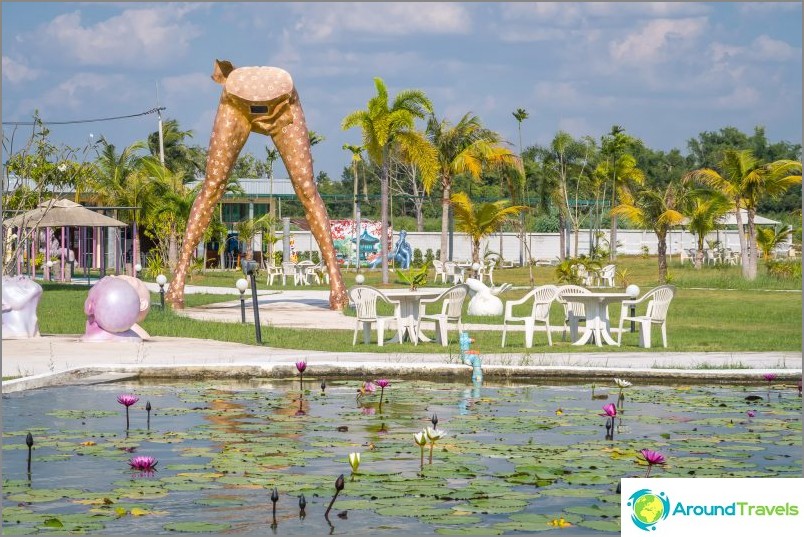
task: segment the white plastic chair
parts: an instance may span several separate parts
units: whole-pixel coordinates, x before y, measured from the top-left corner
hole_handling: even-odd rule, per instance
[[[496,261],[489,259],[484,263],[478,271],[478,279],[483,282],[484,277],[488,277],[489,283],[491,286],[495,286],[493,279],[493,272],[496,265]]]
[[[651,329],[654,324],[660,325],[661,329],[663,346],[667,348],[666,320],[669,307],[675,292],[675,286],[669,285],[663,285],[650,290],[641,298],[634,300],[627,300],[622,302],[621,314],[618,333],[618,346],[621,342],[623,326],[626,321],[633,321],[640,324],[640,336],[639,343],[642,348],[651,348]],[[647,307],[645,315],[629,315],[630,306],[635,306],[647,300]]]
[[[444,269],[444,264],[439,260],[434,259],[432,262],[435,270],[434,279],[434,283],[438,281],[440,275],[442,283],[446,283],[446,273]]]
[[[615,277],[616,267],[613,263],[605,266],[597,272],[597,285],[600,287],[615,287],[614,279]]]
[[[583,303],[573,302],[564,297],[585,294],[591,294],[591,291],[583,287],[575,285],[564,285],[558,287],[556,300],[561,304],[564,310],[564,329],[562,335],[562,340],[566,339],[567,332],[569,329],[570,341],[574,341],[578,340],[578,332],[579,322],[586,321],[585,307]]]
[[[365,345],[370,343],[371,324],[376,324],[378,341],[378,346],[384,346],[384,335],[385,327],[393,321],[397,322],[397,334],[400,344],[402,340],[402,324],[400,320],[400,303],[388,298],[379,290],[369,286],[355,286],[348,290],[349,297],[356,309],[356,323],[353,338],[353,346],[356,345],[358,330],[362,324]],[[394,307],[394,316],[380,316],[377,312],[377,304],[378,300]]]
[[[421,324],[422,320],[428,320],[435,321],[436,325],[436,341],[443,346],[447,346],[448,342],[448,329],[450,321],[456,323],[459,332],[463,331],[462,319],[463,305],[468,293],[468,286],[465,284],[458,284],[445,291],[438,297],[431,299],[422,299],[420,302],[420,313],[416,333],[420,334]],[[440,313],[430,314],[426,314],[425,310],[426,304],[430,304],[438,302],[443,300],[442,307]]]
[[[501,347],[505,347],[507,329],[508,323],[524,323],[525,339],[525,344],[526,348],[532,347],[536,322],[545,323],[548,343],[552,347],[551,332],[549,318],[551,304],[556,299],[558,288],[553,285],[544,285],[534,289],[518,300],[507,301],[505,305],[504,322]],[[533,302],[529,315],[519,317],[513,316],[513,307],[524,304],[530,301]]]
[[[299,284],[299,277],[298,272],[296,268],[296,264],[292,262],[283,262],[281,266],[282,268],[282,284],[283,286],[287,285],[287,277],[292,277],[294,286]]]
[[[451,279],[453,284],[458,284],[463,282],[463,271],[456,263],[451,261],[446,261],[448,262],[444,262],[444,269],[445,277]]]
[[[274,285],[274,279],[283,275],[283,270],[281,266],[277,266],[272,264],[265,266],[267,277],[267,285]]]

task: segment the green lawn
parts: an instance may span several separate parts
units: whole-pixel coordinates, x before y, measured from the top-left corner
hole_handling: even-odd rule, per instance
[[[689,268],[671,267],[678,290],[670,309],[668,324],[669,351],[801,351],[802,296],[799,291],[781,291],[777,289],[801,289],[801,281],[779,281],[764,276],[756,282],[743,282],[735,268],[694,270]],[[351,346],[352,330],[330,331],[262,327],[264,343],[273,347],[341,352],[356,351],[399,353],[429,353],[442,350],[431,345],[387,345],[381,349],[374,344]],[[142,325],[151,335],[202,338],[254,344],[254,330],[252,325],[196,321],[155,307]],[[83,303],[87,294],[87,287],[45,283],[45,292],[39,306],[40,327],[43,334],[81,334],[84,330]],[[628,258],[621,263],[627,264],[632,283],[641,285],[643,292],[655,285],[655,265],[641,258]],[[553,347],[547,347],[544,333],[537,333],[531,353],[554,352],[598,352],[596,346],[573,347],[556,334]],[[500,353],[501,331],[475,331],[472,335],[476,340],[474,347],[484,353]],[[526,287],[528,280],[527,268],[495,271],[497,282],[505,281]],[[224,285],[240,277],[240,273],[239,272],[210,273],[202,279],[198,276],[192,283],[207,285]],[[236,299],[219,295],[187,294],[187,307]],[[621,348],[603,347],[606,352],[637,351],[637,334],[626,333]],[[508,339],[506,352],[520,353],[524,351],[524,335],[514,332]],[[553,268],[535,267],[536,284],[554,283]],[[465,316],[466,323],[502,324],[502,318],[474,318]],[[557,305],[553,307],[551,323],[555,326],[562,325],[562,312]],[[367,283],[381,286],[378,272],[366,272]],[[503,300],[521,297],[526,290],[518,289],[504,294]],[[614,323],[619,319],[619,306],[614,305],[609,312]],[[654,350],[661,350],[659,332],[654,328]],[[453,331],[449,352],[458,352]],[[347,286],[354,284],[354,272],[346,275]],[[152,303],[158,303],[158,295],[154,293]],[[266,288],[262,280],[260,288]]]

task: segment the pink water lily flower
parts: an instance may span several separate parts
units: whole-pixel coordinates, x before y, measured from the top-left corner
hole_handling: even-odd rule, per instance
[[[639,452],[643,461],[647,462],[648,466],[645,477],[649,477],[651,469],[655,464],[660,466],[666,464],[666,457],[661,453],[657,451],[647,449],[643,449]]]
[[[606,417],[614,417],[617,415],[617,411],[616,406],[612,403],[608,403],[602,407],[604,413],[599,415]]]
[[[300,373],[304,373],[306,369],[307,366],[306,361],[302,360],[296,362],[295,365],[297,369]]]
[[[767,382],[771,382],[774,381],[777,377],[778,376],[774,373],[765,373],[764,375],[763,373],[763,377]]]
[[[138,396],[131,394],[122,394],[117,396],[117,402],[128,407],[129,407],[135,404],[139,400]]]
[[[383,389],[386,387],[390,385],[390,381],[386,379],[379,379],[374,381],[374,383],[378,386]]]
[[[374,393],[376,390],[376,386],[374,383],[370,382],[364,382],[363,388],[364,392],[369,393]]]
[[[754,410],[748,410],[746,413],[749,418],[752,418],[756,416],[757,412]]]
[[[145,472],[150,472],[155,471],[155,468],[158,463],[157,459],[153,457],[149,456],[137,456],[130,459],[128,463],[130,467],[134,470]]]

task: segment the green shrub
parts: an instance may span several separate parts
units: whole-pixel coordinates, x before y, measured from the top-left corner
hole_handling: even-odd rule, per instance
[[[412,265],[416,267],[420,267],[423,266],[423,258],[421,249],[417,248],[413,249],[413,254]]]
[[[433,251],[431,248],[428,248],[425,253],[424,265],[428,266],[428,267],[432,265],[432,261],[435,259]]]
[[[766,263],[768,275],[772,276],[778,279],[794,279],[801,280],[802,276],[802,266],[800,260],[783,260],[777,261],[771,260]]]

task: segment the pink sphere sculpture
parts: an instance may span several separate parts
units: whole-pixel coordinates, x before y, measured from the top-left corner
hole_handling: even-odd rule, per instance
[[[136,323],[140,312],[140,298],[133,286],[121,279],[110,277],[105,277],[95,284],[90,290],[83,309],[87,315],[86,332],[81,341],[133,341],[138,342],[142,339],[130,328]]]

